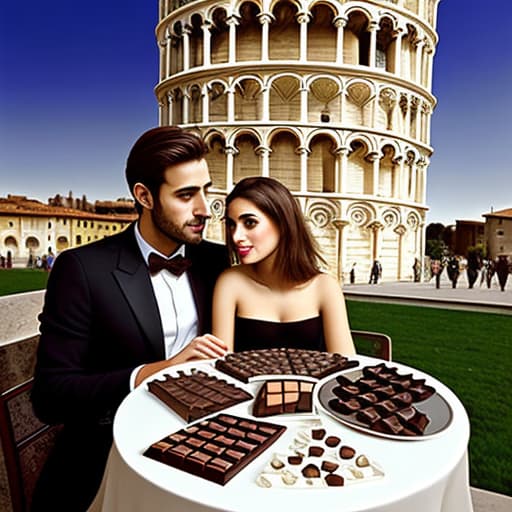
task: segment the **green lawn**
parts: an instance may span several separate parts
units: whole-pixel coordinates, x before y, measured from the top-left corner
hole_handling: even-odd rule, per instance
[[[350,322],[353,329],[383,332],[389,335],[393,342],[393,359],[424,371],[436,377],[454,391],[465,406],[471,421],[470,456],[471,485],[508,495],[512,495],[512,381],[510,368],[512,361],[512,316],[411,306],[353,301],[347,301]]]
[[[31,269],[25,268],[23,269],[0,269],[0,296],[1,296],[24,292],[45,289],[49,273],[39,269]]]

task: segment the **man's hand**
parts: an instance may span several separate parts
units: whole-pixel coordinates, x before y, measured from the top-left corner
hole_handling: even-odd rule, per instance
[[[177,364],[192,360],[203,359],[209,359],[221,357],[225,355],[228,349],[227,345],[221,340],[211,334],[204,334],[206,335],[196,337],[181,351],[170,359],[171,364]]]
[[[161,370],[177,364],[183,363],[188,361],[212,359],[224,356],[228,350],[227,345],[220,339],[210,334],[205,334],[195,338],[184,348],[177,354],[170,359],[147,364],[140,368],[135,379],[135,388],[147,378]]]

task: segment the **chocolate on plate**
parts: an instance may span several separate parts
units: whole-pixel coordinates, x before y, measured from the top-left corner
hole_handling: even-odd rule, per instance
[[[164,375],[164,380],[156,379],[148,383],[148,390],[162,401],[188,422],[195,420],[253,398],[252,395],[239,387],[197,369],[192,369],[191,374],[186,374],[182,371],[178,372],[178,376]]]
[[[335,372],[356,367],[359,363],[354,360],[350,360],[341,354],[302,349],[284,348],[270,348],[272,349],[251,350],[228,354],[223,358],[216,361],[215,368],[244,382],[248,382],[251,378],[261,375],[301,375],[320,379]]]
[[[284,426],[225,414],[218,415],[182,429],[152,444],[143,454],[148,457],[167,465],[222,485],[226,483],[276,441],[286,429]]]
[[[304,381],[283,379],[281,380],[270,380],[263,383],[255,399],[252,411],[254,416],[259,417],[288,413],[298,413],[307,412],[311,413],[313,409],[312,394],[314,383]]]
[[[347,375],[340,375],[335,378],[332,394],[327,403],[330,410],[353,419],[368,428],[382,433],[399,436],[422,436],[431,419],[425,414],[414,407],[414,403],[422,401],[436,393],[434,388],[425,384],[425,379],[414,379],[411,374],[401,375],[395,367],[388,367],[384,362],[379,364],[362,368],[362,377],[352,381]]]

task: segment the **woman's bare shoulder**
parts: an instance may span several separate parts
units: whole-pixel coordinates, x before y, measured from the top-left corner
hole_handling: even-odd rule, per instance
[[[238,265],[229,268],[223,271],[219,277],[217,282],[222,282],[226,284],[233,285],[242,283],[247,282],[248,278],[242,266]]]
[[[333,275],[326,273],[322,272],[314,278],[316,288],[322,295],[327,294],[331,294],[335,293],[337,294],[341,292],[341,286],[339,282]]]

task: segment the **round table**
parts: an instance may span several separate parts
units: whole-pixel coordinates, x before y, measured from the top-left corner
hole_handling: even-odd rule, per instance
[[[393,362],[386,364],[396,367],[401,374],[413,373],[414,378],[425,378],[450,405],[453,415],[450,424],[439,434],[416,440],[398,440],[366,433],[343,424],[319,410],[319,418],[326,429],[342,438],[345,443],[366,454],[379,463],[385,472],[384,477],[350,486],[318,489],[301,489],[261,488],[254,482],[273,452],[285,452],[302,421],[298,418],[274,416],[259,419],[288,426],[286,433],[224,486],[203,479],[165,465],[142,454],[153,443],[186,426],[185,421],[149,392],[145,383],[129,394],[118,409],[114,423],[114,444],[110,454],[101,489],[90,510],[108,512],[159,512],[166,510],[194,512],[219,511],[240,512],[273,511],[284,505],[293,512],[320,510],[399,512],[472,512],[468,478],[467,446],[469,439],[469,420],[462,404],[452,391],[436,379],[418,370]],[[149,381],[168,373],[174,375],[181,370],[186,372],[193,368],[206,369],[254,394],[257,383],[244,384],[214,369],[213,361],[188,363],[170,368],[152,376]],[[222,411],[241,416],[250,416],[251,402],[246,402]],[[372,365],[383,361],[356,355],[361,366]]]

